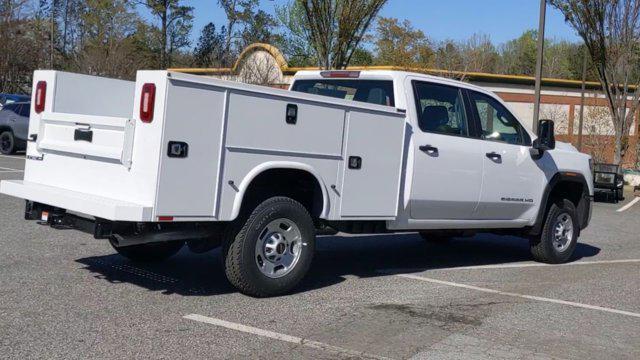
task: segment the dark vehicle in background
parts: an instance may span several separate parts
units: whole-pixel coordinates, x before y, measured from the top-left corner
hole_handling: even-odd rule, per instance
[[[606,199],[612,199],[614,203],[624,200],[623,191],[624,181],[618,165],[612,164],[601,164],[594,164],[594,184],[596,195],[602,195]]]
[[[16,151],[25,150],[28,133],[28,129],[30,112],[30,102],[15,102],[4,105],[0,111],[0,153],[7,155],[15,153]]]
[[[30,96],[26,95],[8,94],[0,94],[0,109],[2,109],[5,105],[18,102],[29,102],[30,100]]]

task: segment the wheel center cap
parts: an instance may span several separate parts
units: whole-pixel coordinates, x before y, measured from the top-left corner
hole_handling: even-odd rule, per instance
[[[281,242],[276,247],[276,252],[280,255],[284,253],[286,249],[286,245],[285,244]]]

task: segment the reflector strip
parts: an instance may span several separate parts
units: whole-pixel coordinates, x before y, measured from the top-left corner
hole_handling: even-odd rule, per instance
[[[153,121],[155,100],[155,85],[151,83],[147,83],[143,85],[140,103],[140,118],[142,122],[149,123]]]

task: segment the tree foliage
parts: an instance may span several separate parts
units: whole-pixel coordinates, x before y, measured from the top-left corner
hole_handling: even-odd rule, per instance
[[[83,32],[81,41],[78,46],[78,52],[73,58],[73,70],[102,76],[131,78],[135,73],[136,69],[145,66],[144,57],[140,56],[137,37],[140,20],[130,3],[125,0],[84,0],[84,11],[79,15],[83,25]]]
[[[224,58],[224,47],[226,30],[224,26],[219,31],[216,31],[216,26],[212,23],[208,23],[203,29],[199,38],[193,54],[194,60],[194,64],[197,66],[206,68],[211,67],[221,66]]]
[[[29,87],[31,74],[34,69],[46,66],[47,53],[46,46],[50,42],[46,30],[46,25],[41,16],[37,18],[28,16],[28,0],[1,0],[0,5],[0,92],[25,92]]]
[[[334,68],[341,69],[348,65],[354,53],[358,48],[370,25],[387,0],[296,0],[301,2],[301,7],[303,8],[309,37],[307,40],[314,49],[317,57],[318,65],[326,69]]]
[[[620,163],[626,150],[626,139],[640,103],[640,71],[637,66],[640,62],[640,0],[551,0],[551,4],[563,12],[567,21],[577,32],[582,38],[587,48],[607,99],[615,134],[616,144],[614,158],[616,164]],[[640,155],[640,146],[637,151]]]
[[[276,42],[276,44],[282,52],[286,55],[291,66],[301,67],[308,66],[313,66],[318,64],[318,59],[315,50],[309,41],[311,34],[306,22],[305,10],[301,1],[293,0],[283,6],[276,6],[276,17],[282,28],[284,30]]]
[[[386,18],[382,17],[378,18],[375,37],[375,50],[377,55],[376,62],[382,65],[394,65],[408,68],[422,66],[432,63],[434,54],[431,44],[425,34],[420,30],[415,29],[408,20],[400,21],[394,18]]]
[[[159,32],[159,61],[161,69],[171,66],[173,55],[180,50],[190,45],[189,34],[192,28],[193,14],[193,7],[183,5],[180,0],[137,0],[137,3],[147,8],[151,13],[159,22],[158,28]]]

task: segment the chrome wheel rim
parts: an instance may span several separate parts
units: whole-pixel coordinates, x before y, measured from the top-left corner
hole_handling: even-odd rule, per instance
[[[568,248],[571,243],[573,236],[574,230],[573,221],[570,215],[566,213],[561,213],[556,219],[553,229],[553,246],[557,251],[561,252]]]
[[[256,243],[255,254],[255,261],[262,274],[270,278],[279,278],[286,275],[292,271],[299,261],[302,251],[302,237],[299,227],[293,222],[285,218],[281,218],[273,221],[266,225],[260,233]]]

